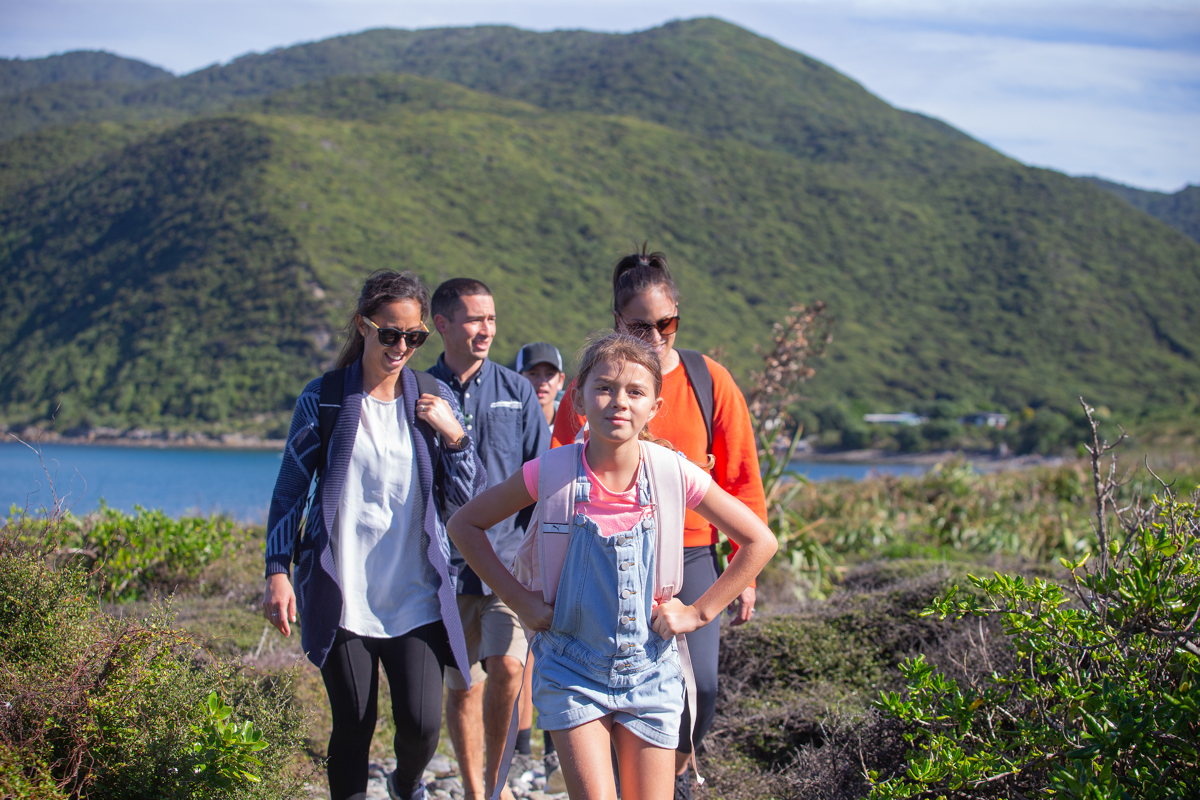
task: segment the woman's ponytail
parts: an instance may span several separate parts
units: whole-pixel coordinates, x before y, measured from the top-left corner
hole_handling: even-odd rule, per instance
[[[669,270],[665,254],[659,252],[647,253],[644,244],[640,252],[636,252],[621,259],[614,268],[613,277],[613,312],[619,315],[628,302],[637,296],[653,288],[660,288],[671,297],[673,302],[679,304],[679,294]]]

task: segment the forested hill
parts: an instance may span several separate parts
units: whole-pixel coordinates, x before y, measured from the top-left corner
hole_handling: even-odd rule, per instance
[[[1094,177],[1085,177],[1079,179],[1091,183],[1121,198],[1135,207],[1160,219],[1195,240],[1200,241],[1200,186],[1189,185],[1174,194],[1140,189]]]
[[[809,390],[816,403],[833,397],[885,409],[941,398],[996,407],[1070,406],[1078,394],[1129,413],[1192,413],[1200,390],[1200,245],[1093,185],[1015,163],[939,122],[892,108],[821,63],[720,21],[695,19],[636,34],[532,33],[506,28],[370,32],[239,59],[229,65],[134,87],[116,81],[81,105],[44,102],[55,83],[0,98],[44,113],[0,149],[0,421],[213,428],[279,426],[302,384],[329,363],[356,286],[375,267],[411,267],[431,284],[455,275],[476,275],[493,286],[502,319],[494,356],[509,360],[522,342],[542,338],[572,352],[587,332],[607,324],[610,265],[637,240],[667,251],[684,290],[680,344],[705,350],[721,345],[734,374],[744,378],[755,361],[752,351],[793,303],[824,299],[837,319],[837,337]],[[420,357],[428,364],[438,352],[436,337]]]
[[[173,79],[174,75],[167,71],[136,60],[96,51],[75,51],[60,55],[28,60],[0,58],[0,95],[8,95],[52,84],[105,82],[123,84],[134,84]]]

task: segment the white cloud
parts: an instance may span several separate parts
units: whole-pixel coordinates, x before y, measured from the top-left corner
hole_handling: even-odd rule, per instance
[[[1022,161],[1079,174],[1094,174],[1146,187],[1173,191],[1187,182],[1200,183],[1200,8],[1191,0],[1157,2],[1046,0],[1038,4],[1000,0],[787,0],[765,2],[649,0],[645,2],[533,0],[419,3],[388,0],[272,0],[254,3],[228,0],[45,0],[37,3],[3,0],[0,54],[31,57],[80,48],[106,49],[184,72],[246,53],[381,26],[420,27],[501,22],[539,30],[562,28],[626,31],[654,26],[672,18],[716,15],[742,25],[830,64],[894,105],[936,116]]]

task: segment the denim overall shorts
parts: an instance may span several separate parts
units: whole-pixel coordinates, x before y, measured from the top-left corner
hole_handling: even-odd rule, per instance
[[[686,697],[675,637],[665,640],[650,628],[657,546],[653,517],[648,514],[630,530],[607,537],[600,535],[598,524],[579,509],[585,508],[592,488],[580,459],[574,488],[576,508],[550,629],[536,635],[531,645],[535,660],[531,697],[538,711],[538,727],[549,731],[566,729],[609,716],[649,744],[675,750]],[[645,510],[651,503],[644,463],[638,476],[638,502]]]

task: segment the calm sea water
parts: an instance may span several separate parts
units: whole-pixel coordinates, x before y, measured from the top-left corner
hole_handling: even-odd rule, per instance
[[[41,458],[23,445],[0,443],[0,510],[6,513],[13,503],[32,512],[54,505],[55,492],[76,515],[95,509],[101,498],[113,507],[128,511],[136,504],[163,510],[170,515],[223,512],[245,522],[264,523],[281,456],[278,452],[197,449],[160,449],[46,444],[41,447]],[[816,481],[844,478],[860,480],[870,474],[922,474],[926,467],[895,464],[849,464],[797,461],[791,466]]]

